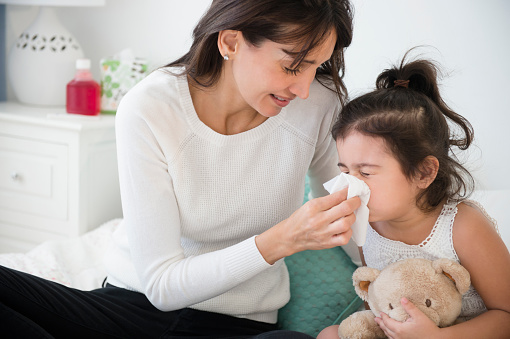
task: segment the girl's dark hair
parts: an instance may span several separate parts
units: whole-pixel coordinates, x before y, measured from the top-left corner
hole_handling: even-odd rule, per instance
[[[435,181],[416,198],[417,205],[424,211],[430,211],[444,200],[461,201],[470,195],[474,188],[474,179],[460,163],[452,152],[452,145],[464,151],[471,145],[474,136],[472,126],[465,118],[451,110],[440,96],[437,81],[440,68],[431,61],[422,59],[406,62],[409,50],[399,65],[383,71],[376,80],[376,90],[356,98],[344,106],[332,130],[332,134],[335,139],[344,138],[353,130],[366,135],[380,137],[384,139],[389,149],[399,162],[405,176],[409,179],[420,173],[422,161],[429,155],[436,157],[439,162],[439,168]],[[451,130],[450,125],[457,126],[456,131]]]
[[[349,0],[214,0],[208,10],[199,21],[193,32],[193,43],[187,54],[165,66],[174,66],[185,67],[180,75],[187,75],[199,85],[205,87],[213,86],[218,80],[222,69],[223,59],[218,50],[217,43],[219,32],[223,30],[237,30],[242,32],[246,41],[255,46],[260,45],[265,39],[284,44],[293,43],[300,43],[304,45],[297,55],[291,67],[297,67],[311,50],[323,42],[332,28],[336,31],[337,39],[333,54],[330,59],[319,67],[316,74],[317,80],[326,87],[336,92],[342,101],[348,95],[343,80],[344,70],[344,49],[351,44],[352,36],[352,12]]]

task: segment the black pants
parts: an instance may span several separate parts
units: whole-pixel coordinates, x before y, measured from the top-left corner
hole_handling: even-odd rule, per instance
[[[226,315],[189,309],[165,312],[156,309],[143,294],[109,285],[92,291],[83,291],[67,287],[54,282],[0,266],[0,338],[7,338],[170,338],[312,338],[305,334],[289,331],[278,331],[276,325],[233,317]]]

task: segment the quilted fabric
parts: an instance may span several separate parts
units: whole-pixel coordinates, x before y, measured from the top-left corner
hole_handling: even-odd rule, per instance
[[[289,270],[291,299],[289,303],[279,311],[279,324],[282,329],[298,331],[316,337],[321,330],[330,325],[339,323],[348,316],[357,310],[363,301],[356,295],[352,282],[352,274],[357,267],[343,250],[338,247],[330,249],[317,251],[306,251],[294,254],[284,260]]]

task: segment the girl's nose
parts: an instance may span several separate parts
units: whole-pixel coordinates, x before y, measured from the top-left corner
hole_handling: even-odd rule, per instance
[[[358,179],[362,181],[364,181],[364,177],[359,173],[351,173],[351,175],[352,175]]]

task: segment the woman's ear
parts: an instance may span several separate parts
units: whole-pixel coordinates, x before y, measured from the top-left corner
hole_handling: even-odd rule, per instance
[[[217,42],[219,51],[223,57],[227,60],[233,57],[237,51],[238,44],[240,39],[242,39],[242,32],[235,30],[223,30],[218,33],[218,40]]]
[[[426,189],[435,179],[437,175],[439,168],[439,160],[435,157],[430,155],[425,158],[421,163],[419,167],[419,171],[416,178],[418,187],[422,189]]]

